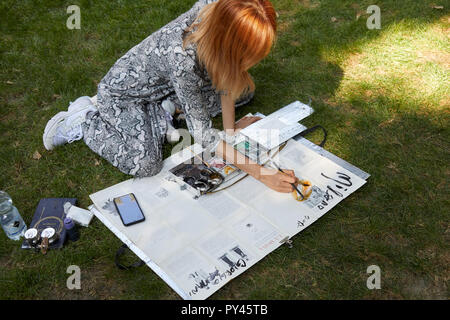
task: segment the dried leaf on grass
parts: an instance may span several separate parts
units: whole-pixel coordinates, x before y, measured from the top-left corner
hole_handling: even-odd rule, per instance
[[[40,153],[36,150],[33,154],[33,159],[38,160],[40,160],[41,156],[42,157]]]

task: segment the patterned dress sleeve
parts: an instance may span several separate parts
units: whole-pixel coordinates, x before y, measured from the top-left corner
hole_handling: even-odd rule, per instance
[[[212,122],[208,110],[208,101],[202,92],[201,88],[205,85],[204,79],[200,76],[201,72],[197,65],[190,55],[183,51],[178,46],[175,51],[179,48],[180,52],[177,53],[170,76],[171,81],[186,117],[187,128],[193,137],[195,142],[201,144],[205,149],[215,150],[220,140],[219,130],[212,128]]]

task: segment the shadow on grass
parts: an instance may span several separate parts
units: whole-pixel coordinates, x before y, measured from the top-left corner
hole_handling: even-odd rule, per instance
[[[269,113],[294,100],[306,101],[312,96],[316,113],[305,120],[305,124],[321,124],[330,130],[328,149],[372,174],[369,183],[326,216],[294,239],[295,250],[281,248],[257,265],[253,274],[247,273],[213,296],[219,298],[242,298],[242,291],[247,291],[250,297],[256,299],[289,299],[304,298],[347,299],[358,298],[427,299],[432,298],[443,299],[447,297],[445,279],[448,260],[444,235],[447,229],[448,211],[448,172],[446,163],[449,156],[449,112],[443,108],[426,109],[405,90],[403,97],[377,92],[368,98],[362,86],[351,93],[350,102],[330,103],[343,78],[343,71],[339,64],[388,32],[399,23],[406,22],[412,26],[411,34],[443,18],[447,12],[432,9],[427,3],[383,1],[376,2],[382,9],[383,21],[382,30],[367,31],[364,16],[355,22],[356,8],[353,1],[328,2],[314,8],[314,1],[279,2],[287,15],[280,12],[283,29],[280,33],[277,45],[269,57],[253,70],[258,87],[255,102],[236,113],[241,116],[249,112],[263,111]],[[383,291],[367,291],[365,269],[372,264],[380,265],[383,271]],[[302,4],[309,3],[310,7],[296,8]],[[337,17],[337,24],[330,21],[330,17]]]

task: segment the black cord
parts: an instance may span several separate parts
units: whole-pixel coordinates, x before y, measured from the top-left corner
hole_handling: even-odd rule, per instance
[[[323,131],[324,137],[322,141],[319,145],[319,146],[323,148],[327,140],[327,132],[325,128],[320,125],[317,125],[310,128],[306,129],[298,134],[298,135],[303,137],[308,134],[317,130],[317,129],[321,129]]]
[[[124,265],[119,262],[119,260],[120,256],[124,254],[128,248],[129,247],[125,244],[123,244],[117,251],[115,257],[115,263],[118,268],[122,270],[129,270],[129,269],[141,266],[145,264],[144,261],[140,260],[130,265]]]

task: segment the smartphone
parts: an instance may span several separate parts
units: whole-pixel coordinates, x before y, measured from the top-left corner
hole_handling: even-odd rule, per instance
[[[113,199],[114,204],[119,215],[124,225],[129,226],[141,222],[145,220],[143,213],[133,193],[131,193],[126,195],[118,197]]]

